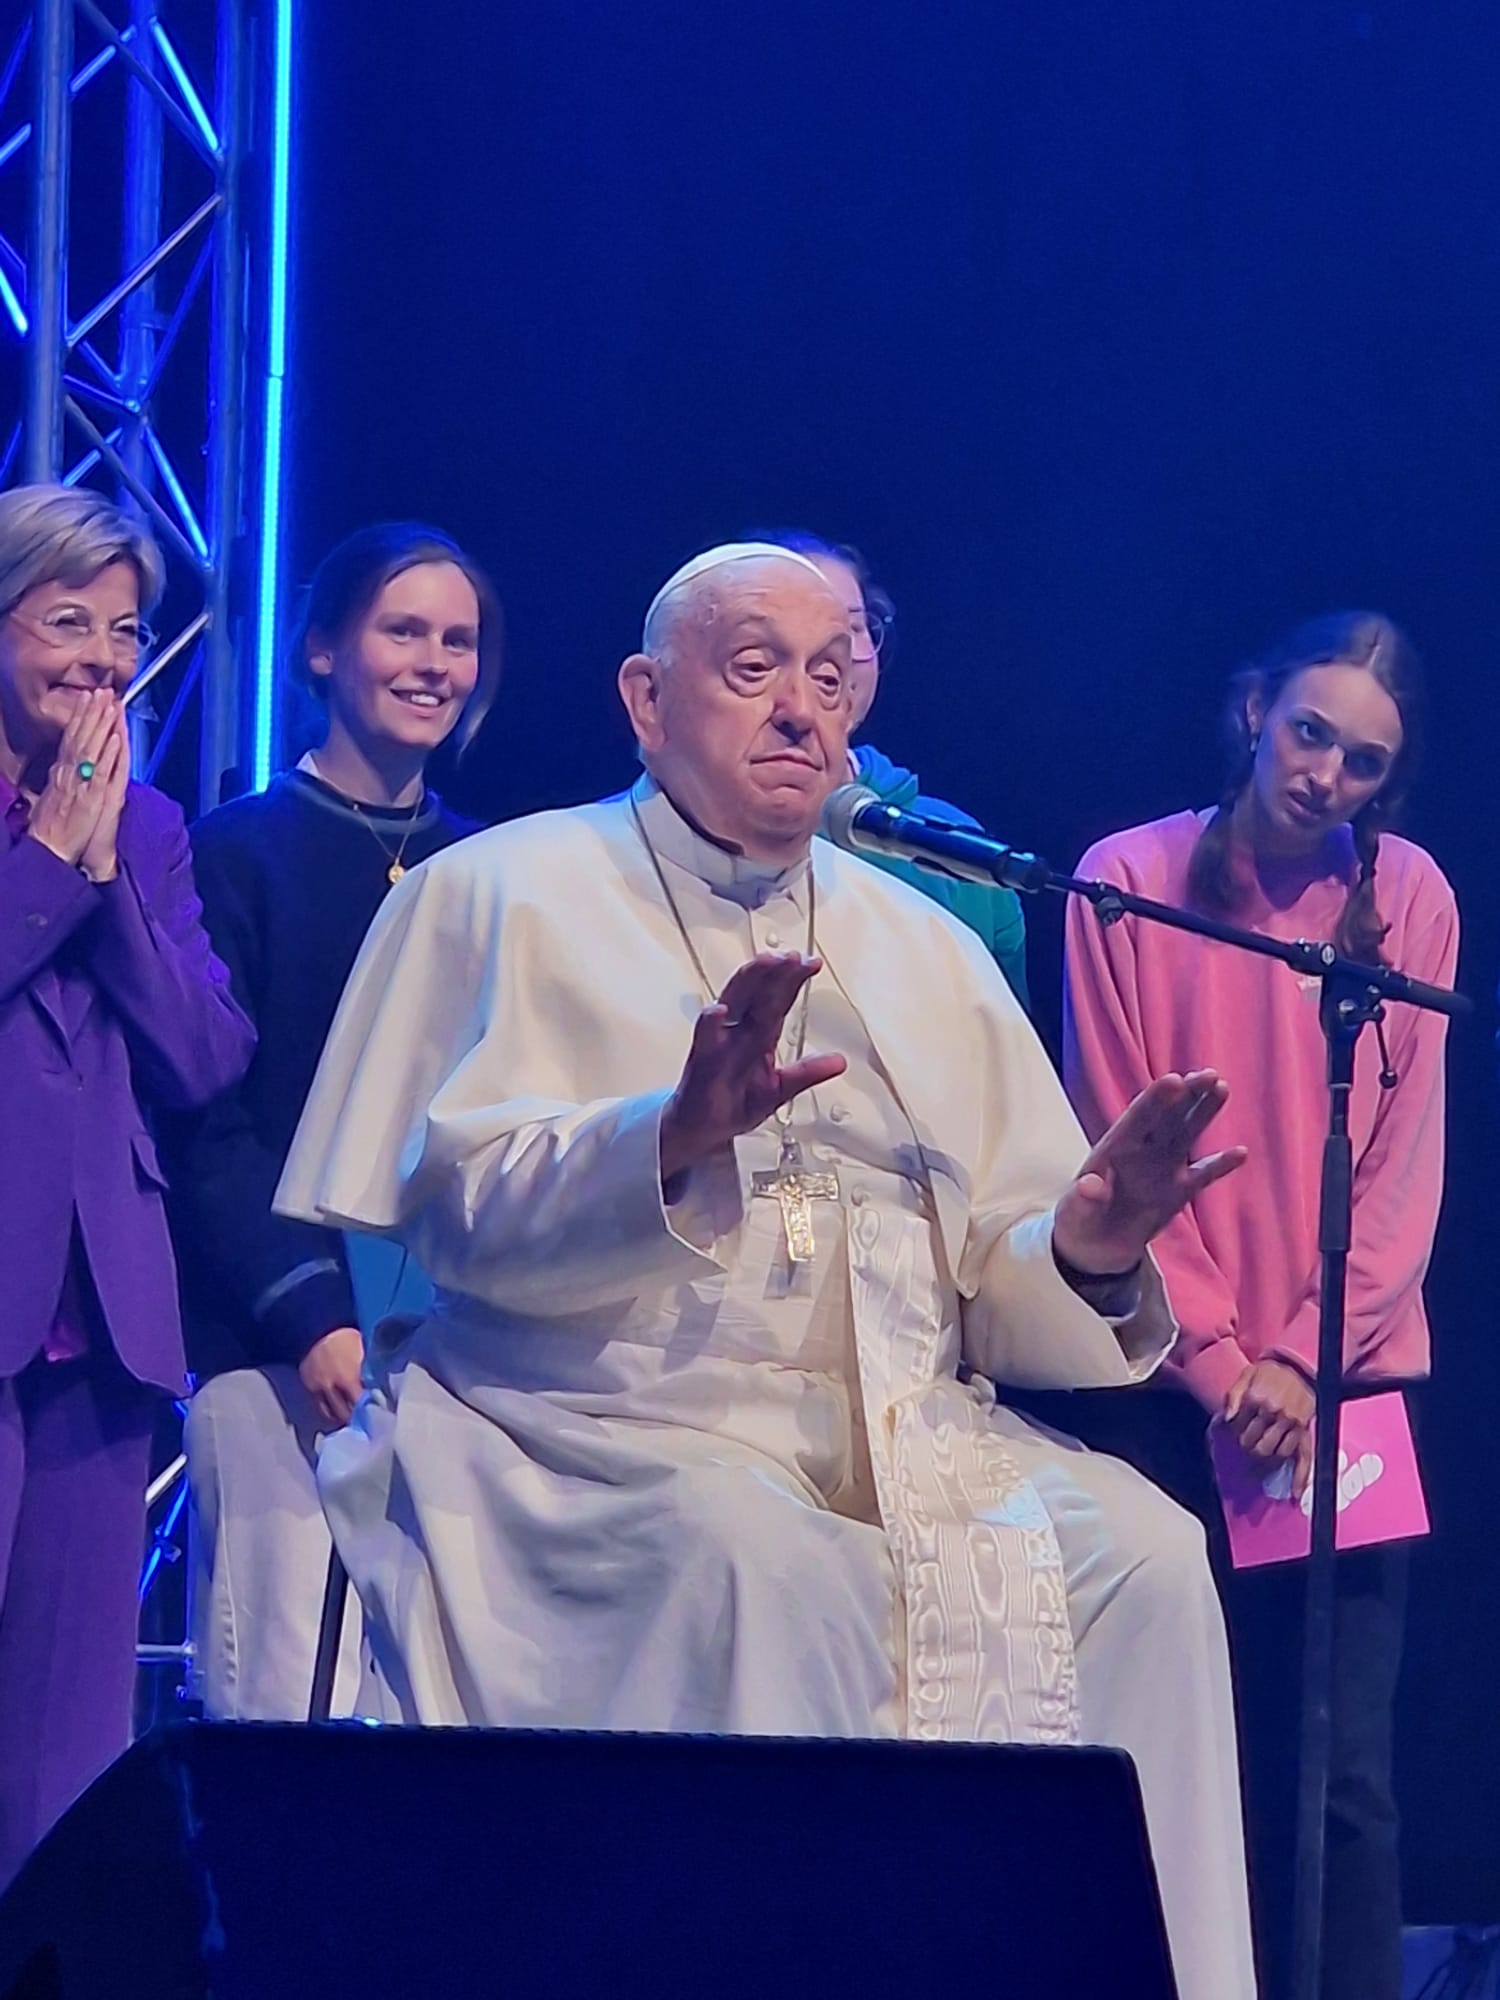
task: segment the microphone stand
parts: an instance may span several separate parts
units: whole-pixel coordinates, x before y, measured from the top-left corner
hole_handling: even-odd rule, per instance
[[[1321,983],[1319,1018],[1327,1049],[1329,1116],[1323,1151],[1319,1206],[1320,1293],[1310,1559],[1306,1575],[1293,1921],[1293,2000],[1321,2000],[1327,1803],[1332,1741],[1331,1704],[1333,1660],[1339,1415],[1343,1399],[1343,1357],[1347,1263],[1352,1234],[1353,1156],[1348,1119],[1355,1049],[1364,1025],[1381,1022],[1387,1002],[1407,1004],[1453,1017],[1472,1010],[1466,997],[1387,968],[1345,958],[1329,943],[1278,940],[1196,912],[1144,898],[1108,883],[1060,875],[1039,858],[967,830],[927,819],[920,826],[925,855],[903,846],[906,856],[935,872],[996,883],[1026,893],[1048,892],[1083,897],[1104,926],[1130,915],[1277,960]],[[870,830],[867,850],[878,852],[884,843]],[[898,816],[910,828],[913,816]]]
[[[1294,1871],[1291,1993],[1294,2000],[1320,2000],[1322,1982],[1327,1807],[1332,1737],[1338,1460],[1348,1257],[1352,1238],[1353,1152],[1348,1121],[1356,1044],[1365,1025],[1382,1021],[1387,1000],[1402,1002],[1453,1016],[1469,1010],[1464,996],[1408,979],[1401,973],[1343,958],[1330,944],[1299,940],[1287,943],[1130,894],[1109,884],[1053,875],[1045,888],[1084,896],[1104,925],[1130,914],[1274,958],[1320,981],[1319,1019],[1327,1050],[1328,1122],[1323,1148],[1318,1223],[1320,1282],[1310,1557],[1305,1579],[1301,1711]]]

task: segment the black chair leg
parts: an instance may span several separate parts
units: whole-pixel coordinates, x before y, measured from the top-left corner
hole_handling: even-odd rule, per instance
[[[309,1722],[327,1721],[330,1715],[349,1585],[349,1579],[337,1549],[332,1547],[330,1553],[308,1713]]]

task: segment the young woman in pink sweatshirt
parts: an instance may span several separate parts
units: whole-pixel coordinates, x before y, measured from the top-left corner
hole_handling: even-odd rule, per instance
[[[1249,1162],[1177,1218],[1155,1245],[1182,1333],[1161,1384],[1117,1400],[1086,1433],[1139,1463],[1219,1529],[1204,1440],[1209,1423],[1223,1421],[1253,1458],[1290,1460],[1300,1481],[1308,1468],[1318,1316],[1317,1191],[1327,1104],[1317,985],[1278,962],[1129,918],[1107,929],[1076,901],[1067,928],[1065,1066],[1083,1124],[1097,1135],[1154,1074],[1211,1065],[1231,1084],[1215,1144],[1246,1146]],[[1416,749],[1417,669],[1408,641],[1386,617],[1356,611],[1313,620],[1233,679],[1229,704],[1232,767],[1216,807],[1179,813],[1104,839],[1077,870],[1159,900],[1204,909],[1279,938],[1333,939],[1342,951],[1446,986],[1455,976],[1459,921],[1450,885],[1423,849],[1385,830],[1404,799]],[[1351,1121],[1356,1161],[1345,1361],[1351,1387],[1414,1383],[1429,1373],[1429,1333],[1422,1295],[1443,1186],[1443,1019],[1393,1005],[1384,1024],[1395,1085],[1383,1088],[1380,1048],[1368,1029],[1357,1050]],[[1339,1557],[1324,1993],[1328,2000],[1399,2000],[1400,1886],[1391,1767],[1392,1713],[1404,1615],[1406,1548],[1392,1544]],[[1285,1565],[1224,1576],[1237,1668],[1258,1923],[1267,1995],[1283,1990],[1290,1897],[1302,1566]]]

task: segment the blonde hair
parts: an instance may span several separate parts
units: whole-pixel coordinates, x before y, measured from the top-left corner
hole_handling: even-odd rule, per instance
[[[137,573],[141,609],[148,612],[160,598],[164,585],[164,564],[159,548],[144,524],[92,489],[54,484],[31,484],[0,492],[0,614],[8,612],[36,587],[55,581],[82,588],[115,562],[128,561]]]

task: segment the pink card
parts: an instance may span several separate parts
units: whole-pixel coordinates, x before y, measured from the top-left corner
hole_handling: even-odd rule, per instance
[[[1345,1403],[1341,1410],[1336,1547],[1346,1549],[1423,1536],[1429,1531],[1429,1520],[1404,1398],[1398,1390]],[[1307,1557],[1311,1544],[1311,1489],[1299,1504],[1291,1495],[1291,1464],[1283,1460],[1268,1470],[1249,1459],[1223,1424],[1215,1423],[1210,1430],[1210,1453],[1224,1511],[1234,1568],[1245,1568]]]

